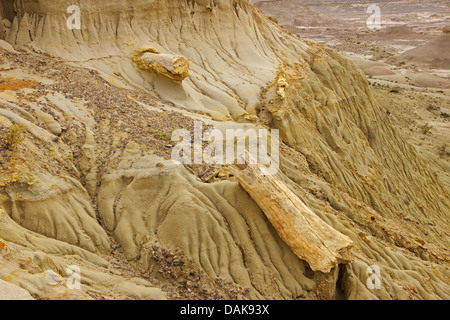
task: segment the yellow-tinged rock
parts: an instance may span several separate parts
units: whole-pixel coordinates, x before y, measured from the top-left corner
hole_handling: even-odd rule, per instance
[[[278,175],[261,175],[262,164],[248,165],[241,170],[236,166],[231,169],[241,185],[255,201],[265,214],[282,239],[301,260],[307,261],[312,270],[327,273],[342,263],[348,263],[353,261],[353,255],[352,251],[353,243],[350,239],[327,224],[310,209],[281,181]]]

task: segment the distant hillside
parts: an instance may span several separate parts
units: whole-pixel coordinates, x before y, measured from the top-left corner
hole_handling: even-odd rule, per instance
[[[405,61],[416,64],[424,64],[436,69],[450,69],[450,34],[447,33],[423,45],[405,52],[396,59],[399,61]]]

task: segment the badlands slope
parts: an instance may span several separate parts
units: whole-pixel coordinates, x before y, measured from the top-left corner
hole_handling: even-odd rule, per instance
[[[3,143],[12,124],[24,125],[23,140],[14,150],[0,149],[0,278],[27,291],[36,299],[386,299],[449,299],[449,192],[418,152],[402,139],[374,97],[363,73],[349,60],[328,48],[294,36],[257,11],[249,0],[142,0],[86,1],[2,0],[0,4],[0,39],[0,127]],[[184,167],[171,162],[171,133],[180,127],[192,131],[195,119],[215,128],[279,128],[282,141],[279,179],[330,227],[352,239],[354,262],[338,265],[326,278],[294,254],[256,203],[225,168]],[[143,52],[180,56],[189,62],[189,72],[181,78],[155,67],[143,68],[137,57]],[[74,4],[81,8],[81,30],[67,28],[67,7]],[[372,290],[367,287],[367,267],[377,265],[381,271],[381,288]],[[71,275],[67,268],[76,264],[81,270],[81,290],[70,290],[67,285]]]

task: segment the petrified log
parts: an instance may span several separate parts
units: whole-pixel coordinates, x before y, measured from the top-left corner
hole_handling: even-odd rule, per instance
[[[144,51],[146,50],[140,50],[134,55],[133,60],[139,68],[145,70],[149,70],[165,76],[177,81],[181,81],[185,79],[189,74],[189,64],[188,60],[184,57],[170,54],[160,53],[154,50]]]
[[[265,214],[282,239],[299,258],[307,262],[313,271],[319,271],[323,273],[328,273],[340,264],[351,262],[353,258],[352,248],[354,244],[350,239],[327,224],[309,209],[280,179],[281,173],[265,176],[261,174],[262,165],[258,163],[257,165],[232,166],[231,170],[241,185],[255,201]]]

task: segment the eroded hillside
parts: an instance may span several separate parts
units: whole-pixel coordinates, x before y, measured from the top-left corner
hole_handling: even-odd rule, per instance
[[[72,298],[193,299],[306,299],[329,298],[364,299],[447,299],[450,294],[448,262],[449,193],[418,152],[399,135],[385,111],[376,100],[363,73],[354,64],[331,49],[294,36],[257,11],[249,0],[178,1],[110,1],[101,5],[97,1],[27,0],[23,1],[1,1],[0,47],[0,128],[2,135],[0,190],[0,278],[24,288],[36,299]],[[289,248],[258,205],[224,166],[182,166],[171,162],[171,132],[181,128],[193,132],[196,119],[214,128],[268,128],[281,130],[280,171],[277,176],[318,218],[353,241],[353,262],[341,264],[326,275],[314,271]],[[176,58],[181,64],[162,71],[154,65],[142,68],[142,52]],[[68,29],[66,8],[75,4],[81,8],[81,29]],[[366,286],[368,266],[381,267],[381,289],[371,290]],[[80,266],[82,290],[67,289],[68,266]],[[12,124],[22,124],[21,143],[7,149]]]

